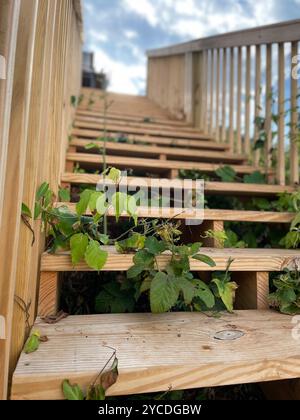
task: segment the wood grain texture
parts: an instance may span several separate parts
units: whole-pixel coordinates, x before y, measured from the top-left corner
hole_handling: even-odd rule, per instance
[[[175,147],[167,147],[151,145],[152,146],[126,143],[112,142],[107,141],[106,144],[106,148],[107,154],[118,153],[118,155],[123,154],[127,156],[154,157],[160,156],[162,153],[169,159],[185,160],[194,161],[220,161],[228,163],[244,163],[247,159],[245,155],[231,153],[222,151],[223,152],[216,151],[196,150],[186,149]],[[85,147],[91,144],[91,140],[81,139],[72,139],[70,143],[69,153],[78,151],[80,152],[85,151]],[[93,143],[100,146],[103,145],[103,140],[99,140]],[[94,149],[90,149],[90,154],[92,150],[99,152],[98,150],[95,146]],[[66,168],[67,172],[72,172],[72,171]]]
[[[211,221],[227,221],[273,223],[291,223],[295,217],[295,213],[287,212],[274,212],[252,211],[210,209],[203,209],[203,219]],[[138,217],[143,218],[169,218],[181,220],[189,219],[191,220],[200,218],[196,210],[192,211],[189,211],[178,208],[154,208],[138,207],[137,212]],[[59,202],[54,205],[58,207],[67,205],[70,211],[76,213],[76,204],[72,203],[59,203]],[[107,214],[112,217],[116,214],[113,209],[109,209]],[[120,217],[128,217],[127,213],[122,213]],[[91,214],[88,210],[86,213]]]
[[[217,267],[210,267],[199,261],[191,259],[190,263],[192,271],[222,271],[226,269],[229,257],[235,259],[230,269],[232,271],[248,271],[252,272],[261,271],[263,272],[282,271],[286,268],[294,269],[295,265],[300,266],[300,254],[298,250],[266,249],[224,249],[204,248],[200,251],[214,259]],[[50,254],[44,253],[42,257],[41,266],[41,270],[48,272],[94,271],[83,262],[73,267],[69,253]],[[103,247],[108,253],[108,259],[106,264],[102,271],[127,271],[133,264],[133,258],[134,254],[127,254],[125,255],[117,253],[114,247]],[[158,257],[158,264],[163,269],[170,260],[170,255],[167,253]]]
[[[158,159],[139,158],[120,156],[107,155],[106,158],[106,163],[120,168],[125,168],[150,170],[156,173],[162,173],[169,169],[174,169],[197,170],[211,173],[224,166],[222,163],[207,163],[171,160],[164,162],[163,166]],[[95,164],[99,168],[104,158],[100,155],[84,153],[67,153],[67,161],[76,162],[83,164],[89,164],[95,168]],[[251,174],[258,169],[254,166],[233,164],[230,166],[239,174]]]
[[[269,308],[268,298],[269,292],[269,272],[242,272],[238,273],[234,273],[231,280],[236,281],[239,287],[236,294],[235,308],[245,310],[256,309],[261,310]]]
[[[205,194],[214,194],[246,196],[276,196],[279,194],[287,192],[290,193],[297,191],[297,188],[292,186],[284,186],[264,184],[251,184],[237,183],[215,182],[205,182]],[[64,182],[76,184],[90,184],[94,185],[101,181],[101,177],[99,175],[89,174],[65,173],[62,176],[62,181]],[[131,187],[138,187],[141,185],[158,187],[166,185],[166,179],[156,178],[132,177],[128,177],[126,182],[128,182]],[[172,179],[168,180],[170,188],[183,188],[183,182],[177,179]],[[119,185],[125,185],[125,180],[122,180]],[[106,179],[106,185],[108,182]]]
[[[42,317],[49,315],[55,315],[58,309],[59,291],[59,274],[54,272],[41,272],[40,279],[39,297],[38,308],[38,315]]]
[[[147,314],[100,315],[92,316],[74,316],[66,318],[56,325],[48,325],[38,319],[33,327],[49,338],[48,342],[40,345],[38,351],[29,355],[22,354],[13,378],[12,399],[63,399],[61,387],[62,382],[66,377],[73,383],[77,383],[86,388],[93,380],[113,352],[105,346],[115,347],[119,361],[119,375],[117,383],[109,389],[108,395],[125,395],[142,393],[167,391],[170,387],[174,390],[296,378],[300,376],[300,355],[299,344],[291,336],[293,325],[290,318],[272,311],[261,311],[238,311],[233,314],[222,313],[220,318],[211,318],[199,313],[172,313],[159,315]],[[245,335],[234,341],[221,341],[214,338],[216,333],[225,330],[239,330]]]

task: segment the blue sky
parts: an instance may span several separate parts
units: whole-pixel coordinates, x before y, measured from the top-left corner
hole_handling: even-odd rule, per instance
[[[127,93],[144,93],[146,74],[146,50],[216,34],[241,29],[292,19],[300,18],[300,0],[267,0],[259,2],[252,0],[83,0],[85,28],[85,50],[95,51],[95,65],[97,70],[103,69],[108,73],[110,80],[110,90]]]

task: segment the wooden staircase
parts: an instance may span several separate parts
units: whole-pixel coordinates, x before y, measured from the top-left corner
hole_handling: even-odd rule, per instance
[[[300,377],[300,345],[292,336],[293,325],[290,318],[269,309],[267,298],[269,291],[269,273],[294,267],[299,261],[299,251],[276,249],[221,249],[214,240],[207,240],[204,252],[215,260],[217,266],[212,268],[199,261],[191,260],[191,270],[199,273],[225,270],[230,256],[234,259],[230,269],[239,286],[234,314],[222,313],[219,318],[211,318],[199,313],[135,314],[82,316],[71,316],[54,325],[45,324],[40,317],[57,312],[61,272],[93,271],[83,263],[73,268],[69,253],[47,254],[42,255],[39,301],[39,315],[33,327],[50,339],[31,355],[22,354],[13,376],[12,399],[62,399],[61,383],[66,378],[85,387],[97,374],[111,353],[107,346],[117,349],[120,378],[109,391],[108,395],[124,395],[180,389],[255,382],[275,381]],[[136,186],[145,182],[160,187],[166,177],[175,190],[181,183],[177,178],[180,170],[197,170],[209,174],[228,164],[240,175],[250,174],[259,169],[257,165],[249,164],[245,155],[231,152],[227,144],[218,142],[211,135],[202,132],[183,121],[175,120],[164,110],[145,97],[109,94],[108,100],[113,101],[105,117],[100,92],[83,90],[84,97],[77,110],[66,160],[66,170],[61,179],[62,185],[99,184],[99,175],[92,173],[74,173],[75,164],[90,172],[100,169],[104,159],[96,148],[87,151],[84,147],[105,134],[113,140],[106,142],[106,163],[117,168],[137,171],[137,177],[128,178]],[[295,216],[291,213],[205,209],[203,225],[192,227],[193,238],[200,240],[201,234],[208,229],[223,230],[225,221],[289,224]],[[294,187],[285,185],[229,183],[209,181],[205,183],[205,194],[214,195],[275,197],[278,193],[295,191]],[[120,255],[112,248],[107,247],[108,259],[103,271],[126,271],[132,266],[133,254]],[[163,207],[149,214],[148,208],[139,208],[138,217],[166,218]],[[190,214],[180,213],[173,207],[173,218],[184,220],[198,217]],[[218,334],[225,331],[237,333],[235,339],[219,340]],[[159,267],[165,266],[170,256],[166,254],[158,258]],[[74,203],[68,203],[69,208],[74,210]],[[115,142],[115,138],[122,138],[124,142]]]

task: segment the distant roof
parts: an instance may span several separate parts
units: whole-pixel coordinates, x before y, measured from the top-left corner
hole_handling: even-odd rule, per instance
[[[94,65],[94,53],[92,52],[83,52],[83,56],[82,69],[83,71],[93,73],[95,72]]]

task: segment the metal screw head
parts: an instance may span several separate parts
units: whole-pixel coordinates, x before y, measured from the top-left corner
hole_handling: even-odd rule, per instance
[[[214,337],[216,340],[227,341],[233,341],[242,338],[245,334],[244,332],[236,330],[224,330],[226,331],[221,331],[216,333]]]

